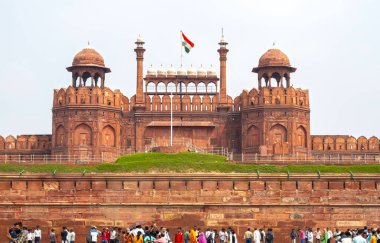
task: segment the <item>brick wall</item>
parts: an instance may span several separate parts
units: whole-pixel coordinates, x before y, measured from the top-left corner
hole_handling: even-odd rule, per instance
[[[84,236],[89,225],[106,226],[129,226],[136,222],[150,223],[156,222],[173,230],[179,226],[186,228],[196,225],[204,229],[208,227],[219,229],[223,226],[231,226],[236,229],[240,238],[248,226],[252,227],[273,227],[277,242],[287,239],[291,227],[338,227],[342,229],[367,225],[372,226],[380,225],[380,214],[378,210],[380,203],[380,175],[362,175],[352,177],[348,175],[299,175],[265,174],[258,176],[254,174],[187,174],[181,175],[159,174],[56,174],[32,174],[19,176],[18,174],[0,174],[0,232],[6,232],[6,227],[21,219],[27,226],[41,225],[46,239],[49,228],[54,227],[59,233],[62,226],[74,227],[78,236],[78,242],[84,242]],[[0,235],[1,243],[5,240],[5,233]]]

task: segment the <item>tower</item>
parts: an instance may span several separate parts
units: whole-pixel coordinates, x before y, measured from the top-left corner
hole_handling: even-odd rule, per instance
[[[226,89],[226,68],[227,54],[229,50],[227,48],[228,43],[225,40],[223,34],[222,37],[219,43],[219,49],[218,49],[220,65],[220,101],[218,106],[218,110],[223,111],[227,111],[229,110],[229,106],[227,104],[228,100]]]
[[[72,85],[65,89],[54,90],[52,138],[52,151],[53,155],[66,155],[80,159],[95,157],[107,159],[111,159],[116,156],[120,143],[120,125],[121,101],[122,95],[119,90],[112,91],[105,86],[105,74],[112,71],[105,66],[103,57],[94,49],[88,46],[75,55],[72,65],[66,69],[72,73]]]
[[[143,64],[144,54],[145,50],[143,46],[145,42],[143,40],[139,35],[135,43],[136,44],[136,48],[134,50],[136,53],[137,68],[136,89],[136,99],[135,103],[134,110],[143,110],[145,109],[145,105],[143,95],[144,97],[143,90]]]
[[[292,67],[286,54],[277,48],[273,47],[266,52],[260,57],[258,67],[253,68],[252,71],[258,74],[258,89],[243,92],[240,96],[242,117],[242,147],[244,152],[249,153],[257,153],[263,155],[281,155],[304,156],[309,155],[311,147],[310,140],[310,114],[308,90],[296,89],[291,85],[290,78],[290,74],[296,71],[296,68]]]

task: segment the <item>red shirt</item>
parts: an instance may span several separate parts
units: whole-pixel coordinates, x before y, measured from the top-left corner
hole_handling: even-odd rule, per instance
[[[183,241],[183,234],[181,231],[180,233],[176,233],[175,236],[175,243],[182,243]]]
[[[106,236],[108,241],[110,241],[110,232],[108,231],[106,231]]]

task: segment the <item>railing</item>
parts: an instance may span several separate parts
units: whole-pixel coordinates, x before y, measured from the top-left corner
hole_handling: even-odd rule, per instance
[[[357,153],[347,154],[348,153],[341,154],[324,154],[302,155],[278,155],[264,156],[257,154],[233,153],[232,160],[239,163],[250,163],[254,164],[258,163],[263,164],[315,164],[338,165],[373,164],[380,164],[380,153]]]

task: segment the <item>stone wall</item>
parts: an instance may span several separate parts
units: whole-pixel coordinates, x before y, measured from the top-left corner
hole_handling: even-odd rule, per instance
[[[247,227],[273,227],[278,243],[288,239],[289,231],[292,227],[338,227],[342,229],[367,225],[372,226],[380,225],[380,213],[377,209],[380,205],[380,174],[350,176],[346,174],[331,175],[297,174],[288,175],[284,174],[183,174],[179,175],[159,174],[35,174],[0,174],[0,232],[5,232],[7,226],[20,219],[28,226],[40,225],[46,239],[49,228],[54,227],[59,233],[62,226],[74,227],[78,236],[78,242],[84,242],[84,236],[89,225],[106,226],[129,226],[137,222],[148,224],[156,221],[158,225],[167,226],[173,232],[178,225],[186,228],[196,225],[203,229],[207,227],[219,229],[230,225],[237,230],[240,239]],[[5,233],[0,235],[1,242],[5,242]]]

